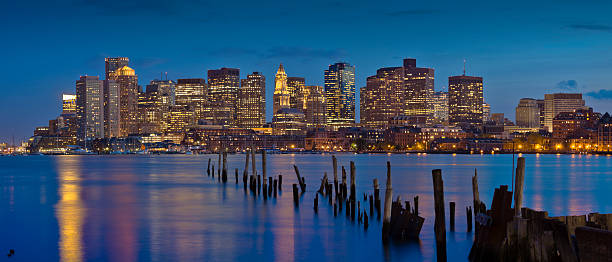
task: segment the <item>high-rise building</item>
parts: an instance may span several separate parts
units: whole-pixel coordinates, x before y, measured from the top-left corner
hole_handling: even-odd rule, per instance
[[[276,114],[280,109],[285,108],[290,108],[290,99],[291,95],[288,88],[287,83],[287,75],[281,63],[275,77],[275,87],[273,97],[273,114]]]
[[[289,103],[289,107],[297,109],[304,111],[304,104],[306,101],[304,89],[305,87],[305,78],[301,77],[287,77],[287,88],[290,96]]]
[[[205,118],[205,108],[208,104],[207,97],[207,90],[205,80],[201,78],[194,78],[190,79],[178,79],[175,88],[175,105],[180,106],[185,106],[190,108],[194,111],[195,121]]]
[[[404,78],[406,106],[404,114],[408,116],[425,116],[432,119],[433,113],[433,107],[431,98],[434,92],[434,69],[430,68],[422,68],[416,67],[416,59],[404,59],[403,62]]]
[[[216,70],[208,70],[208,87],[210,115],[204,117],[208,120],[212,120],[214,124],[229,126],[236,126],[238,98],[238,94],[240,86],[240,74],[239,69],[227,68],[223,68]]]
[[[325,127],[326,123],[325,118],[325,109],[326,111],[325,102],[325,98],[323,88],[322,86],[306,86],[304,90],[306,94],[306,101],[303,112],[304,111],[307,127],[314,128],[320,128]]]
[[[341,62],[329,66],[327,70],[324,72],[326,108],[326,118],[327,124],[335,128],[353,126],[355,122],[355,67],[347,63]]]
[[[554,94],[545,94],[544,117],[544,128],[551,132],[553,131],[552,121],[559,113],[564,112],[572,112],[577,109],[581,108],[585,105],[585,101],[582,98],[582,94],[578,93],[556,93]]]
[[[379,128],[385,128],[393,117],[399,116],[405,113],[406,106],[405,99],[404,72],[402,67],[390,67],[377,69],[377,74],[367,78],[367,86],[360,89],[360,123],[366,127]]]
[[[175,105],[175,82],[171,80],[156,80],[151,80],[149,85],[146,86],[146,92],[140,94],[139,103],[139,110],[144,110],[148,112],[140,113],[141,119],[140,133],[147,133],[160,132],[167,128],[167,118],[171,107]]]
[[[120,92],[119,101],[120,106],[119,123],[120,136],[124,137],[132,133],[137,133],[138,131],[137,121],[138,97],[139,91],[138,78],[133,69],[127,66],[121,67],[109,74],[109,79],[114,80],[118,83]]]
[[[484,101],[483,96],[483,78],[479,77],[462,75],[460,76],[453,76],[449,77],[449,123],[454,125],[469,126],[481,126],[483,122],[483,105]]]
[[[72,94],[63,94],[62,97],[62,114],[76,114],[76,100],[77,96]]]
[[[448,92],[444,92],[440,91],[442,92],[435,92],[432,97],[433,111],[433,116],[434,122],[441,123],[447,123],[448,121]]]
[[[195,124],[195,115],[194,110],[186,106],[172,106],[169,110],[166,129],[163,131],[169,133],[181,134],[187,131],[189,126]]]
[[[121,133],[120,130],[120,88],[118,83],[114,80],[107,80],[109,79],[103,81],[104,105],[104,137],[110,138],[113,137],[119,137]]]
[[[106,58],[105,59],[105,79],[110,80],[108,79],[112,79],[112,74],[117,70],[125,66],[128,66],[129,62],[129,58],[125,57],[108,57]]]
[[[255,128],[262,127],[265,123],[265,77],[258,72],[254,72],[241,81],[241,86],[239,94],[239,105],[237,115],[238,126],[242,128]]]
[[[537,99],[536,102],[538,106],[540,119],[540,129],[546,129],[545,126],[545,100],[543,99]]]
[[[522,98],[519,102],[518,106],[516,107],[515,118],[516,125],[520,127],[536,128],[540,128],[540,111],[538,107],[537,100],[530,98]]]
[[[483,123],[487,123],[487,122],[491,121],[491,109],[490,104],[486,103],[483,103]]]
[[[79,80],[76,81],[76,95],[77,121],[78,125],[77,138],[82,141],[90,140],[104,137],[104,125],[103,82],[96,76],[81,76]]]
[[[157,98],[158,98],[157,103],[164,105],[171,106],[175,104],[175,97],[176,91],[175,82],[171,80],[159,80],[155,79],[155,80],[150,81],[150,84],[146,86],[146,93],[155,93]]]

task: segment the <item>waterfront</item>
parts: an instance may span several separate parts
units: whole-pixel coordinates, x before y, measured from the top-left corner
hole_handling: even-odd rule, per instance
[[[394,195],[400,194],[404,200],[419,194],[421,216],[426,218],[419,243],[394,244],[384,249],[380,240],[380,222],[373,218],[367,231],[343,216],[333,217],[333,210],[322,204],[317,216],[312,209],[314,193],[324,172],[332,173],[331,154],[314,155],[288,154],[268,156],[268,175],[283,175],[283,193],[276,199],[263,200],[244,193],[242,185],[234,185],[233,168],[244,169],[244,155],[228,155],[230,180],[224,185],[205,175],[208,158],[216,165],[217,155],[52,156],[0,157],[0,179],[2,185],[0,222],[4,225],[1,230],[0,252],[13,248],[16,252],[15,261],[65,260],[160,261],[180,260],[221,261],[251,260],[264,261],[277,260],[281,261],[400,260],[430,261],[435,259],[435,244],[433,232],[433,202],[431,169],[440,168],[445,181],[445,202],[457,202],[457,232],[448,232],[448,258],[453,261],[466,261],[473,235],[466,233],[465,206],[472,205],[471,178],[474,168],[478,169],[481,198],[489,207],[494,188],[501,184],[511,184],[512,155],[337,154],[339,164],[348,168],[349,161],[355,161],[358,199],[364,192],[371,193],[373,178],[377,178],[384,186],[385,162],[391,160]],[[523,206],[546,210],[552,215],[577,215],[591,212],[612,213],[609,189],[612,185],[612,157],[592,155],[524,155],[527,163]],[[296,181],[292,164],[299,166],[308,186],[298,210],[294,208],[289,186]],[[262,166],[258,155],[258,170]]]

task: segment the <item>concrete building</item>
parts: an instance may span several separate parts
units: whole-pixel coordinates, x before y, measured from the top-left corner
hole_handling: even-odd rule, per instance
[[[517,126],[521,127],[536,128],[540,127],[540,110],[536,99],[528,98],[521,98],[519,103],[515,110],[515,121]]]
[[[76,81],[76,111],[78,131],[77,132],[77,138],[81,141],[91,140],[104,137],[104,105],[103,82],[96,76],[81,76],[79,80]]]
[[[326,103],[326,123],[336,129],[340,127],[349,127],[354,125],[355,121],[355,67],[347,63],[341,62],[329,66],[327,70],[325,70],[324,75],[325,83],[324,88]]]
[[[266,101],[265,97],[266,92],[265,77],[258,72],[253,72],[252,74],[248,75],[246,79],[241,79],[241,87],[239,93],[239,105],[237,115],[238,128],[257,128],[262,127],[265,123],[265,105]]]
[[[453,76],[449,77],[449,124],[465,126],[481,126],[483,122],[483,79],[480,77],[462,75],[460,76]]]
[[[564,112],[571,112],[584,106],[585,106],[585,102],[582,98],[582,94],[578,93],[556,93],[554,94],[545,94],[545,106],[544,110],[545,115],[544,120],[544,126],[549,132],[553,132],[553,120],[559,113]]]

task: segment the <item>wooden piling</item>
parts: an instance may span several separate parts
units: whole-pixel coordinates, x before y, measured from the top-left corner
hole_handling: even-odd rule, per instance
[[[480,208],[481,206],[479,198],[478,181],[477,173],[477,169],[474,169],[474,174],[472,178],[473,201],[473,211],[474,217],[477,217],[477,214],[481,212]],[[475,235],[478,238],[479,226],[477,223],[474,223]],[[482,212],[486,212],[486,210],[482,210]]]
[[[346,171],[343,165],[342,167],[342,197],[345,198],[347,197],[347,182]]]
[[[318,212],[318,194],[315,194],[314,203],[314,211],[316,215]]]
[[[282,175],[279,175],[278,178],[278,190],[281,191],[282,189],[281,184],[282,186]]]
[[[212,168],[212,178],[216,177],[215,176],[215,167],[213,163]]]
[[[235,168],[235,184],[238,184],[238,180],[239,182],[238,177],[238,168]]]
[[[413,213],[418,216],[419,212],[419,207],[418,203],[419,203],[418,199],[419,199],[418,195],[414,197],[414,208]]]
[[[207,174],[209,176],[211,175],[210,171],[211,165],[211,158],[208,158],[208,161]]]
[[[450,231],[453,232],[455,231],[455,202],[451,202],[449,203],[450,213]]]
[[[374,209],[373,200],[373,196],[371,195],[369,195],[369,199],[370,213],[369,211],[370,215],[372,214]]]
[[[379,190],[380,192],[378,180],[377,178],[373,179],[374,195],[374,201],[375,207],[377,211],[377,219],[380,220],[381,212],[381,203],[379,195]]]
[[[334,217],[338,216],[337,215],[338,210],[337,205],[337,203],[335,203],[333,204],[334,210]]]
[[[296,207],[299,207],[299,202],[298,189],[297,184],[293,184],[292,186],[293,190],[293,194],[294,204]]]
[[[514,213],[515,217],[521,217],[521,210],[523,194],[523,187],[525,171],[525,158],[523,157],[519,157],[517,161],[516,175],[514,191],[514,195],[515,211]]]
[[[274,197],[278,196],[277,195],[278,184],[278,180],[276,179],[273,180],[274,186],[274,191],[273,189],[274,193]]]
[[[472,209],[469,205],[467,208],[466,206],[466,210],[467,226],[467,232],[471,232],[472,230]]]
[[[294,170],[298,180],[299,184],[300,182],[300,186],[302,193],[304,193],[306,189],[306,185],[304,181],[300,175],[298,167],[295,164],[294,166]]]
[[[225,183],[226,183],[228,178],[227,169],[227,153],[225,150],[223,153],[223,161],[222,178],[222,182]]]
[[[368,216],[366,212],[365,211],[364,209],[364,220],[363,218],[364,226],[364,230],[367,230],[368,226]]]
[[[217,175],[219,178],[221,174],[222,162],[221,164],[222,157],[222,153],[221,149],[219,149],[218,154],[218,160],[217,171]]]
[[[382,235],[383,243],[387,245],[390,233],[391,208],[392,204],[392,195],[391,170],[390,163],[391,162],[387,161],[387,177],[385,197],[383,222]]]
[[[266,161],[266,152],[263,148],[261,153],[262,155],[262,176],[264,185],[268,184],[267,183],[266,181],[267,179]]]
[[[256,154],[255,149],[253,146],[251,149],[251,159],[252,175],[255,176],[257,175],[256,168]]]
[[[271,175],[269,178],[268,176],[268,194],[270,198],[272,196],[273,186],[273,179]]]
[[[433,185],[434,191],[435,215],[435,223],[434,228],[436,239],[436,245],[437,261],[447,261],[446,250],[446,236],[445,221],[444,198],[443,183],[441,171],[440,169],[432,170]]]
[[[353,161],[350,161],[350,173],[351,187],[350,185],[351,194],[350,196],[353,201],[357,200],[356,199],[356,194],[355,183],[356,178],[355,177],[356,174],[355,165]]]
[[[327,183],[327,174],[328,173],[324,172],[324,175],[321,181],[320,187],[318,191],[317,192],[323,195],[325,194],[326,187]]]

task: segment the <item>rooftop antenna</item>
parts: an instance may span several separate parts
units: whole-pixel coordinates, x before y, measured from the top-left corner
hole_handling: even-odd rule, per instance
[[[466,60],[464,57],[463,64],[463,76],[467,75],[466,74]]]
[[[160,72],[160,80],[163,80],[163,72]]]
[[[168,79],[168,72],[165,72],[166,78],[166,82]]]

